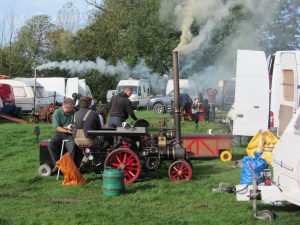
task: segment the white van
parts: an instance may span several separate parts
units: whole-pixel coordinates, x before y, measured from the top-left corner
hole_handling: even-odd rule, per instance
[[[43,78],[36,78],[39,83],[44,87],[48,95],[49,100],[50,102],[55,104],[55,102],[62,103],[64,99],[65,95],[65,78],[61,77],[47,77]]]
[[[106,96],[107,103],[109,103],[112,97],[112,96],[116,94],[116,90],[108,90]]]
[[[127,80],[120,80],[118,84],[116,89],[116,93],[119,93],[125,89],[123,88],[130,86],[133,90],[132,94],[129,99],[130,99],[132,103],[135,108],[142,107],[146,107],[149,100],[150,100],[151,96],[150,82],[151,81],[142,79],[138,80],[131,79]]]
[[[85,79],[80,79],[77,77],[73,77],[75,78],[70,78],[66,79],[65,96],[68,98],[72,98],[72,97],[74,93],[79,94],[80,94],[83,96],[87,96],[93,98],[89,87],[86,83]]]
[[[79,94],[93,98],[89,87],[86,83],[85,79],[80,79],[77,77],[73,78],[55,77],[44,77],[42,78],[37,78],[37,81],[43,85],[48,94],[50,102],[54,102],[54,98],[57,103],[58,103],[62,104],[65,97],[72,98],[73,93]]]
[[[9,84],[12,86],[14,92],[15,98],[15,103],[17,107],[21,107],[23,113],[27,113],[32,112],[32,111],[34,107],[34,81],[33,81],[29,79],[16,78],[14,79],[2,79],[1,78],[0,83],[4,83]],[[35,106],[35,110],[37,111],[41,108],[47,107],[50,103],[48,99],[48,96],[44,88],[40,83],[36,82],[36,93]]]
[[[186,93],[190,95],[190,96],[194,96],[194,94],[189,93],[190,89],[190,84],[188,79],[179,79],[180,93]],[[166,95],[169,95],[172,91],[173,93],[174,88],[174,84],[173,79],[169,79],[171,80],[168,80],[166,88]]]
[[[260,51],[242,50],[238,50],[237,55],[236,82],[233,124],[233,135],[252,136],[260,129],[265,130],[269,129],[276,132],[279,137],[284,131],[289,122],[299,106],[300,57],[300,51],[280,51],[271,56],[267,60],[264,52]]]

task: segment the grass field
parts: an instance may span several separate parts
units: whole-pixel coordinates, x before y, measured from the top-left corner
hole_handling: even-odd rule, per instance
[[[0,197],[0,224],[34,224],[38,225],[45,224],[110,224],[114,225],[129,224],[154,224],[180,224],[184,225],[193,224],[238,224],[269,224],[269,222],[255,220],[251,213],[251,202],[237,202],[234,194],[222,193],[212,193],[212,188],[217,187],[220,182],[228,182],[232,184],[239,184],[240,170],[232,167],[234,162],[223,163],[218,159],[193,161],[193,179],[188,182],[173,183],[168,179],[167,170],[168,163],[164,167],[141,178],[136,182],[127,186],[125,194],[118,197],[107,197],[102,194],[102,176],[92,173],[83,175],[87,180],[86,185],[75,187],[67,187],[61,185],[63,177],[58,182],[54,176],[44,178],[37,175],[37,171],[39,164],[39,156],[38,147],[33,130],[36,125],[22,125],[0,120],[0,136],[1,140],[0,155],[0,166],[1,170],[0,183],[1,192]],[[268,209],[277,213],[277,219],[271,224],[284,224],[289,225],[300,224],[300,207],[288,204],[283,207],[277,207],[260,204],[258,209]],[[149,112],[137,112],[138,118],[147,118],[153,125],[158,124],[160,117],[169,116],[166,114],[160,115]],[[52,133],[52,127],[47,124],[39,124],[41,131],[40,140],[49,139]],[[216,123],[201,124],[201,131],[204,132],[211,127],[220,133],[222,128]],[[185,121],[182,126],[182,133],[190,133],[194,132],[193,124]],[[233,148],[236,158],[240,158],[246,150],[242,148]]]

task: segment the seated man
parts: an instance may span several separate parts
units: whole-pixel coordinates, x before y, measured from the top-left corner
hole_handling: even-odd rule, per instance
[[[79,146],[83,146],[88,147],[99,144],[102,140],[98,137],[93,137],[88,135],[87,132],[89,130],[97,130],[101,129],[101,124],[99,115],[94,111],[89,108],[91,108],[92,98],[84,96],[80,98],[79,103],[79,107],[80,107],[79,111],[75,113],[74,120],[75,126],[74,137],[75,143]]]
[[[65,146],[68,151],[74,160],[75,155],[74,148],[73,131],[70,125],[72,124],[73,120],[73,116],[74,100],[69,98],[65,98],[63,103],[62,106],[54,111],[52,119],[52,124],[55,129],[55,131],[53,136],[49,144],[48,149],[52,160],[55,167],[53,168],[53,172],[56,172],[57,168],[55,165],[56,165],[56,161],[59,159],[57,155],[57,152],[59,152],[61,148],[63,139],[64,140],[68,140],[69,141],[65,143]]]

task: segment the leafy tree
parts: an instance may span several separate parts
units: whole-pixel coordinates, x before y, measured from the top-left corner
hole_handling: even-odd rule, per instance
[[[71,59],[72,53],[70,49],[71,41],[73,36],[71,32],[63,29],[59,28],[57,29],[47,33],[47,36],[46,36],[48,44],[48,49],[45,55],[48,62],[49,61],[59,61]]]
[[[94,59],[99,56],[112,63],[116,63],[120,59],[125,61],[131,66],[135,65],[139,58],[145,59],[146,64],[155,71],[162,74],[169,70],[171,63],[171,52],[176,47],[179,36],[169,25],[160,23],[158,13],[160,5],[158,0],[138,1],[129,0],[125,1],[121,1],[105,0],[99,9],[99,13],[95,13],[95,22],[83,30],[79,31],[73,42],[74,55],[81,59]]]
[[[32,61],[33,66],[41,64],[47,61],[46,54],[49,49],[49,42],[46,35],[54,29],[54,24],[50,22],[50,17],[46,15],[37,15],[26,21],[25,25],[21,28],[17,36],[17,40],[22,46],[22,55]]]
[[[99,73],[99,72],[94,70],[89,72],[88,72],[84,78],[86,79],[86,82],[89,86],[93,94],[93,97],[99,101],[104,102],[106,102],[106,94],[108,90],[115,89],[117,85],[118,81],[117,77],[115,76],[104,75]]]

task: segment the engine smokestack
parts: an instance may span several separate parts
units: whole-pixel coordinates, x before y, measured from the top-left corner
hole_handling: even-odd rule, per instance
[[[179,88],[179,78],[178,59],[178,51],[173,51],[172,55],[173,71],[174,94],[174,111],[175,131],[175,150],[177,158],[184,158],[185,156],[185,150],[182,145],[181,142],[181,121],[180,114],[179,95],[180,97]]]

